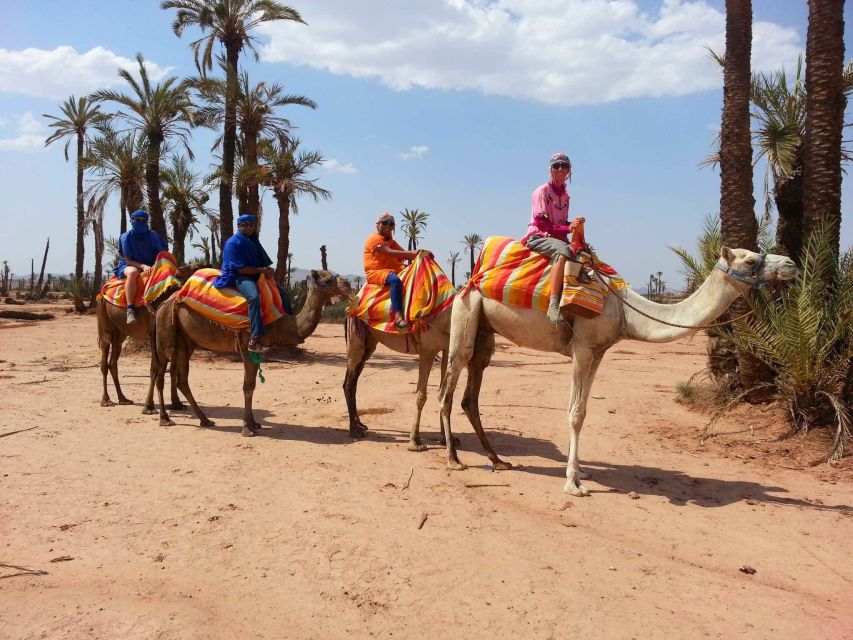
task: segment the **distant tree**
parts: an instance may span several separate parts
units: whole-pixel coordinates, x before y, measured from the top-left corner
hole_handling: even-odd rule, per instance
[[[173,154],[168,165],[162,169],[161,175],[162,183],[162,195],[168,209],[173,239],[173,253],[178,264],[185,264],[185,243],[188,236],[191,240],[196,223],[211,213],[206,206],[209,199],[209,195],[199,175],[193,172],[187,157]]]
[[[474,274],[475,262],[475,250],[485,242],[482,237],[477,234],[471,234],[465,236],[462,242],[468,248],[470,255],[470,274]]]
[[[298,11],[273,0],[164,0],[161,4],[162,9],[176,9],[177,13],[172,25],[174,33],[180,38],[187,27],[198,26],[205,36],[191,43],[198,71],[203,74],[212,68],[214,46],[218,41],[225,50],[226,72],[226,94],[223,136],[222,170],[220,174],[219,194],[221,245],[233,234],[232,190],[237,134],[236,104],[238,92],[238,64],[240,53],[247,47],[258,60],[258,54],[255,45],[258,39],[250,33],[260,24],[280,20],[286,20],[304,23]]]
[[[84,204],[83,176],[85,167],[84,159],[86,146],[89,141],[89,132],[99,124],[106,122],[108,116],[100,111],[100,107],[88,97],[75,98],[73,95],[60,105],[61,116],[43,114],[44,117],[52,121],[48,126],[54,130],[45,141],[45,147],[64,138],[66,142],[64,150],[66,162],[69,158],[68,150],[73,139],[76,143],[76,167],[77,171],[76,192],[76,256],[74,278],[79,281],[83,276],[85,250],[84,239],[86,226]],[[75,296],[74,301],[75,308],[79,311],[84,311],[83,297]]]
[[[455,272],[456,266],[460,261],[460,252],[456,252],[450,251],[450,256],[448,261],[451,267],[451,281],[453,286],[456,287],[455,278]]]
[[[410,210],[406,208],[401,213],[403,223],[403,230],[408,240],[408,250],[412,251],[417,249],[417,244],[426,228],[429,214],[416,209]]]

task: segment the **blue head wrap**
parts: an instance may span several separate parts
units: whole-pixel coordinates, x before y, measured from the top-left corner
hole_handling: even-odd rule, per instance
[[[237,219],[237,226],[246,223],[251,223],[257,225],[257,216],[250,214],[241,214]]]
[[[143,210],[138,210],[133,212],[130,216],[131,220],[139,218],[147,222],[149,218],[149,214]]]

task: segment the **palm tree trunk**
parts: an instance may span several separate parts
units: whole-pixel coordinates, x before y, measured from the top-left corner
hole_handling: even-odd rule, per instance
[[[124,185],[120,185],[120,234],[124,234],[127,230],[127,221],[128,213],[127,209],[128,195],[128,188]]]
[[[77,140],[76,210],[77,219],[76,240],[76,249],[75,278],[79,281],[83,274],[85,248],[84,244],[85,228],[85,218],[83,188],[83,179],[84,171],[83,166],[84,144],[84,139],[83,135],[78,133]]]
[[[455,281],[455,262],[451,264],[451,281],[452,285],[455,289],[456,286]]]
[[[156,138],[149,137],[149,148],[146,163],[146,167],[145,172],[151,228],[163,238],[167,239],[167,232],[160,199],[160,167],[159,163],[161,148],[161,141]]]
[[[257,133],[253,132],[248,132],[245,139],[244,151],[245,155],[244,162],[244,166],[247,170],[248,179],[246,183],[247,201],[245,207],[246,212],[258,216],[260,212],[260,204],[259,185],[255,173],[258,168],[257,139]]]
[[[95,244],[95,263],[93,279],[93,284],[90,301],[90,306],[94,307],[96,303],[96,299],[101,289],[103,274],[103,265],[102,265],[104,249],[103,216],[96,216],[93,222],[93,232]]]
[[[775,253],[787,256],[799,264],[803,241],[802,233],[803,227],[803,214],[801,161],[794,165],[800,169],[793,176],[783,179],[778,179],[774,188],[774,199],[778,214],[776,234],[776,246]]]
[[[473,245],[469,247],[470,251],[470,275],[473,276],[474,272],[475,263],[474,254],[475,247]]]
[[[279,223],[278,227],[279,235],[275,276],[276,282],[284,282],[287,276],[287,263],[289,251],[289,233],[290,229],[289,218],[289,211],[290,199],[287,193],[278,193],[274,194],[278,204],[279,212]]]
[[[189,220],[191,215],[190,210],[178,211],[173,222],[173,247],[172,252],[178,264],[181,265],[185,263],[185,245],[188,228],[181,220]]]
[[[238,66],[239,50],[236,43],[226,43],[226,57],[227,61],[226,82],[225,115],[223,137],[222,172],[219,191],[220,225],[221,247],[225,244],[226,240],[233,235],[233,227],[232,188],[235,159],[236,139],[236,99],[238,79]]]
[[[841,200],[841,138],[845,105],[842,83],[844,58],[844,0],[809,0],[809,15],[806,56],[806,120],[803,189],[804,213],[804,230],[807,236],[821,220],[829,220],[836,256],[840,248]]]
[[[752,156],[749,107],[751,72],[752,11],[751,0],[726,0],[726,50],[724,70],[724,99],[721,132],[720,160],[721,180],[720,218],[723,242],[729,246],[756,250],[758,226],[754,211]],[[738,351],[739,380],[746,389],[752,388],[760,381],[763,371],[758,360],[743,351]],[[747,311],[746,300],[738,300],[732,306],[731,312],[737,316]]]

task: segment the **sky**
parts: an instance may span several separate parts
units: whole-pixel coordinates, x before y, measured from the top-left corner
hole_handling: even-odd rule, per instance
[[[248,52],[240,58],[253,81],[280,82],[288,93],[306,95],[318,103],[316,112],[299,106],[283,109],[304,149],[321,151],[326,161],[311,175],[334,196],[327,202],[300,199],[298,215],[292,217],[291,244],[295,267],[319,268],[321,244],[327,245],[330,268],[345,275],[362,273],[362,246],[380,212],[418,209],[430,215],[421,247],[431,250],[447,272],[450,252],[461,252],[460,274],[468,270],[462,238],[469,234],[522,236],[530,215],[530,193],[548,178],[548,157],[561,150],[573,160],[570,214],[586,217],[586,236],[601,258],[615,267],[641,292],[651,273],[661,272],[671,290],[684,287],[678,260],[668,246],[694,247],[705,217],[719,211],[719,172],[699,165],[712,150],[722,108],[722,74],[708,50],[724,53],[725,0],[292,0],[307,24],[276,23],[256,29],[258,62]],[[117,68],[133,68],[137,52],[144,53],[152,79],[195,74],[190,42],[202,34],[194,29],[177,38],[170,28],[175,14],[148,0],[89,0],[85,2],[0,0],[0,256],[17,274],[29,273],[31,258],[40,263],[46,237],[52,238],[47,271],[68,274],[74,264],[75,168],[64,159],[62,142],[43,147],[49,132],[44,114],[58,114],[61,101],[102,88],[125,89]],[[753,0],[753,71],[793,70],[806,42],[807,0]],[[192,141],[197,172],[210,170],[213,132],[196,129]],[[266,193],[261,241],[273,256],[277,241],[275,201]],[[848,175],[842,191],[842,246],[849,247],[853,238],[853,209]],[[119,204],[114,201],[105,214],[107,236],[119,235]],[[762,169],[755,174],[757,210],[762,210]],[[848,28],[845,59],[853,59],[853,36]],[[93,268],[92,238],[88,239],[86,269]],[[853,24],[853,11],[847,5],[845,23]]]

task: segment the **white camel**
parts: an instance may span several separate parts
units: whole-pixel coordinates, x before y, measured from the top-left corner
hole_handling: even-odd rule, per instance
[[[723,247],[716,267],[698,290],[685,300],[673,305],[656,304],[627,288],[607,296],[603,313],[595,318],[575,318],[571,335],[560,325],[550,324],[545,314],[539,311],[508,306],[496,300],[484,298],[477,289],[456,297],[453,303],[449,350],[449,365],[440,390],[441,420],[447,447],[448,469],[465,469],[456,453],[450,425],[450,413],[454,392],[461,370],[467,366],[469,373],[468,388],[474,390],[475,397],[468,400],[476,414],[476,401],[482,376],[482,362],[489,359],[479,346],[485,343],[476,336],[487,329],[496,332],[519,346],[571,356],[573,360],[573,377],[567,412],[570,429],[569,450],[564,491],[575,496],[586,496],[590,493],[580,482],[582,476],[579,464],[578,444],[591,386],[604,353],[621,339],[629,339],[659,343],[670,342],[696,332],[699,326],[711,322],[724,312],[739,295],[751,288],[768,282],[790,280],[796,276],[797,270],[792,260],[783,256]],[[511,468],[511,464],[500,460],[491,447],[477,415],[471,422],[495,469]]]

